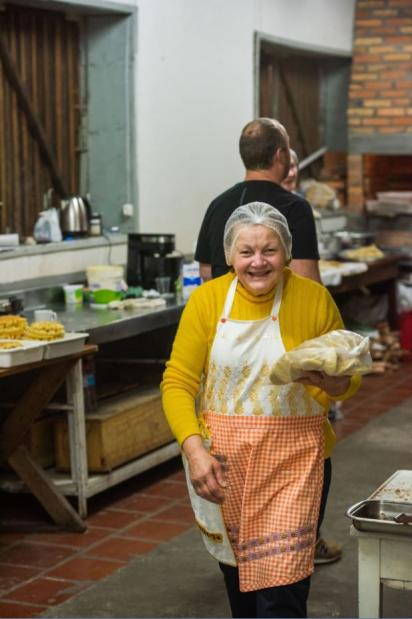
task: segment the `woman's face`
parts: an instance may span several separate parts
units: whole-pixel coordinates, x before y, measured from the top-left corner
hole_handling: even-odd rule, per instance
[[[290,165],[288,174],[286,178],[282,181],[281,186],[285,189],[289,191],[295,191],[297,188],[298,169],[298,165],[297,161],[293,155],[292,155],[290,159]]]
[[[271,229],[262,225],[249,225],[240,229],[233,248],[231,259],[232,265],[239,280],[248,291],[255,295],[263,295],[270,291],[278,282],[285,266],[286,262],[284,249],[278,235]]]

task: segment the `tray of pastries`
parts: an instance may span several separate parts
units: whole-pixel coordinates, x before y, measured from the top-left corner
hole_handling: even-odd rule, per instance
[[[45,359],[50,359],[66,355],[72,354],[81,350],[88,335],[87,333],[71,332],[66,333],[63,324],[53,320],[54,321],[37,321],[30,324],[25,331],[25,337],[34,340],[43,342],[46,344],[44,356]]]
[[[344,260],[364,262],[366,263],[375,261],[381,259],[386,255],[374,244],[363,246],[358,248],[342,250],[338,256]]]
[[[65,332],[64,325],[57,321],[36,321],[28,324],[27,319],[21,316],[7,315],[0,317],[0,367],[6,367],[39,361],[43,359],[50,359],[75,353],[81,350],[88,335],[87,333]]]

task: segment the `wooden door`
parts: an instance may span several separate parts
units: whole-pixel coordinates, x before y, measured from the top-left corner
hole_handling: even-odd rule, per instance
[[[79,193],[79,137],[81,114],[80,73],[80,27],[77,21],[66,18],[64,13],[34,9],[20,6],[6,5],[0,16],[1,59],[0,74],[0,232],[18,232],[22,237],[31,236],[37,215],[43,209],[43,198],[49,187],[54,187],[56,204],[63,193]]]
[[[316,56],[306,56],[293,52],[277,49],[265,44],[262,48],[260,68],[260,116],[274,117],[284,125],[289,135],[291,147],[296,151],[300,159],[304,158],[318,149],[321,145],[321,135],[322,131],[320,101],[321,75],[319,61]]]

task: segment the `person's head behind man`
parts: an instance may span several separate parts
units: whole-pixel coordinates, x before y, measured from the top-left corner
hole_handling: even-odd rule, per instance
[[[290,165],[288,174],[281,184],[283,188],[289,191],[296,192],[298,185],[299,161],[297,154],[293,149],[289,149],[290,151]]]
[[[239,142],[239,152],[244,165],[247,171],[270,171],[275,169],[277,174],[276,182],[280,182],[287,176],[290,164],[289,139],[287,132],[281,123],[274,119],[268,118],[258,118],[248,123],[242,130]]]

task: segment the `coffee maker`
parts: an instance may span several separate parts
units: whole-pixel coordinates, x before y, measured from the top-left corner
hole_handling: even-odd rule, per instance
[[[183,260],[183,256],[175,250],[175,234],[157,234],[133,233],[128,235],[127,280],[128,286],[141,286],[145,289],[156,288],[155,281],[155,277],[169,276],[171,283],[171,290],[175,291],[176,282],[180,277]]]

